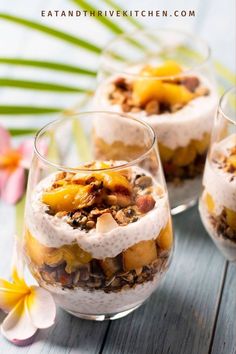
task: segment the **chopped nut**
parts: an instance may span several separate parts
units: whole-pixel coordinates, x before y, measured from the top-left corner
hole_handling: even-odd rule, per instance
[[[171,112],[174,113],[183,108],[184,105],[179,103],[177,103],[172,106],[171,107]]]
[[[61,180],[65,178],[66,176],[66,172],[61,172],[57,173],[55,177],[55,181]]]
[[[108,195],[106,198],[107,204],[110,205],[116,205],[117,203],[117,196],[115,195]]]
[[[95,227],[95,222],[93,220],[89,220],[88,222],[87,220],[86,227],[88,227],[89,229],[93,229],[91,228]]]
[[[136,268],[135,271],[137,276],[139,276],[142,272],[142,267],[138,268]]]
[[[189,91],[194,92],[195,90],[199,85],[199,83],[200,83],[198,78],[196,77],[187,77],[182,80],[182,83]]]
[[[138,178],[135,181],[135,185],[136,185],[143,189],[148,187],[152,185],[152,181],[151,177],[147,176],[142,176]]]
[[[145,106],[145,110],[147,114],[148,115],[159,114],[160,110],[159,102],[156,100],[151,100],[153,101],[149,101]]]
[[[123,210],[119,210],[116,214],[115,217],[118,222],[123,225],[124,224],[128,224],[130,220],[125,214]]]
[[[141,196],[137,197],[136,202],[136,206],[137,204],[138,210],[142,213],[146,213],[153,209],[156,203],[154,199],[151,195],[143,195],[145,196]]]
[[[197,96],[205,96],[209,95],[210,91],[208,88],[201,86],[197,88],[195,92]]]
[[[121,107],[123,112],[130,112],[131,108],[131,106],[127,103],[123,103]]]
[[[67,212],[65,211],[62,211],[58,212],[54,215],[57,217],[61,218],[67,215]]]

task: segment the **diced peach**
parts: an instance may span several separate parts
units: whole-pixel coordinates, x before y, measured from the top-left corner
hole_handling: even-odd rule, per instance
[[[81,185],[71,184],[61,187],[60,187],[50,191],[44,192],[42,196],[42,202],[46,204],[51,207],[51,208],[54,212],[63,211],[70,211],[74,209],[75,209],[75,198],[76,194],[80,191]]]
[[[133,270],[137,268],[140,268],[153,262],[157,257],[157,252],[155,242],[154,240],[150,240],[146,241],[142,241],[129,248],[125,251],[123,252],[123,256],[124,270],[126,271]]]
[[[87,252],[80,248],[78,244],[69,245],[65,245],[59,248],[47,247],[43,245],[36,239],[32,236],[28,230],[26,230],[25,239],[25,245],[26,253],[32,262],[40,266],[46,264],[50,266],[54,266],[66,262],[66,270],[69,274],[77,267],[82,264],[88,263],[93,257]]]
[[[162,88],[162,102],[164,102],[173,106],[173,105],[178,104],[186,104],[194,98],[194,94],[189,91],[185,86],[181,85],[177,85],[173,83],[163,83]]]
[[[180,167],[186,166],[191,163],[195,159],[196,155],[196,151],[194,147],[191,145],[187,145],[189,146],[177,148],[175,151],[173,159],[172,159],[174,164]]]
[[[120,266],[119,261],[116,256],[116,258],[106,258],[100,261],[100,264],[106,276],[106,277],[110,278],[111,277],[115,274],[120,270]]]
[[[141,78],[134,82],[133,89],[133,99],[136,104],[144,105],[145,104],[149,101],[154,100],[161,101],[163,92],[162,84],[161,80],[153,78]]]
[[[141,75],[146,76],[168,76],[172,76],[180,74],[182,71],[182,70],[179,64],[172,60],[167,60],[167,61],[162,64],[162,65],[155,67],[148,65],[143,68],[141,72]]]
[[[231,165],[235,168],[236,168],[236,155],[234,154],[228,157],[228,163]]]
[[[100,174],[102,178],[104,186],[105,187],[110,190],[120,192],[125,190],[129,192],[131,191],[131,187],[130,183],[126,177],[121,173],[117,172],[104,172]],[[97,178],[97,173],[96,176]],[[99,174],[98,177],[99,179]]]
[[[226,209],[226,219],[227,223],[230,227],[232,230],[236,231],[236,212],[228,208],[224,208]]]
[[[192,143],[194,146],[198,154],[202,154],[206,152],[208,148],[210,141],[210,134],[206,133],[204,133],[203,138],[200,140],[193,140]]]
[[[65,269],[67,273],[72,273],[78,267],[82,264],[85,264],[91,261],[92,257],[89,253],[83,250],[76,244],[72,245],[65,245],[59,248],[54,250],[51,254],[46,257],[45,262],[46,264],[51,265],[59,264],[66,261],[66,265]]]
[[[211,195],[208,193],[206,193],[204,199],[209,213],[214,213],[215,208],[215,204],[213,199]]]
[[[172,60],[168,60],[160,66],[153,68],[152,69],[152,75],[161,76],[172,76],[180,74],[182,71],[182,70],[181,66],[174,61]]]
[[[171,149],[164,145],[160,143],[158,145],[161,159],[162,161],[167,162],[172,158],[174,154],[174,150]]]
[[[52,249],[41,244],[37,239],[32,236],[28,229],[26,229],[25,232],[25,248],[27,256],[29,257],[32,262],[39,266],[43,265],[44,264],[44,260],[46,256],[46,255],[50,254],[50,253]]]
[[[157,238],[157,245],[163,250],[170,250],[173,244],[173,233],[171,220],[169,220],[167,224],[161,231],[158,237]]]

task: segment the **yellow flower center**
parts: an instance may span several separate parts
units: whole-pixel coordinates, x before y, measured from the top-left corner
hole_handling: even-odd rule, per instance
[[[11,149],[1,156],[0,154],[0,169],[8,170],[10,172],[14,171],[19,165],[20,161],[22,156],[21,156],[20,152],[14,149]]]

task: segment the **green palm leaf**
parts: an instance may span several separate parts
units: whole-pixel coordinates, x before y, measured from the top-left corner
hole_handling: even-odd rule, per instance
[[[34,21],[19,17],[4,13],[0,13],[0,19],[3,19],[29,28],[57,38],[66,42],[83,48],[94,53],[100,54],[98,53],[100,53],[102,49],[98,47],[94,44],[77,37],[70,34],[53,28]]]
[[[77,74],[92,76],[96,76],[96,71],[94,71],[87,69],[68,64],[60,63],[61,62],[47,61],[31,59],[13,58],[4,57],[0,57],[0,64],[16,65],[30,67],[35,67],[41,69],[46,69],[50,70],[66,72],[70,73]]]
[[[26,115],[32,115],[39,114],[37,115],[44,114],[51,114],[60,112],[64,110],[66,108],[60,107],[47,107],[39,106],[41,107],[33,106],[27,106],[19,105],[21,106],[13,105],[0,105],[0,115]]]
[[[36,129],[24,128],[19,129],[17,128],[10,128],[9,131],[12,136],[13,136],[30,135],[35,134],[37,130]]]
[[[26,80],[17,79],[5,78],[0,78],[0,87],[9,87],[20,88],[38,90],[49,91],[65,93],[90,93],[93,91],[83,88],[70,86],[45,82]]]

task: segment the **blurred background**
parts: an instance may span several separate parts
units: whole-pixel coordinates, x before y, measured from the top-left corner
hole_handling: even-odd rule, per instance
[[[194,33],[205,39],[212,49],[212,56],[215,61],[219,81],[224,88],[233,84],[235,69],[235,0],[204,0],[179,0],[175,1],[169,0],[130,1],[124,0],[94,0],[85,1],[75,0],[0,0],[0,31],[1,35],[0,46],[0,122],[4,125],[14,128],[13,133],[17,133],[17,129],[36,127],[41,126],[47,121],[52,119],[60,110],[79,106],[87,90],[95,87],[96,83],[95,75],[99,65],[99,53],[109,40],[123,31],[131,31],[141,27],[161,27],[180,28]],[[139,16],[130,20],[126,18],[118,17],[95,18],[91,17],[41,17],[41,11],[68,10],[92,9],[107,10],[117,8],[135,10],[167,10],[171,15],[175,10],[187,12],[187,16],[152,17],[145,17]],[[188,15],[189,10],[196,12],[194,17]],[[61,68],[62,63],[70,66]],[[81,68],[89,71],[81,73]]]

